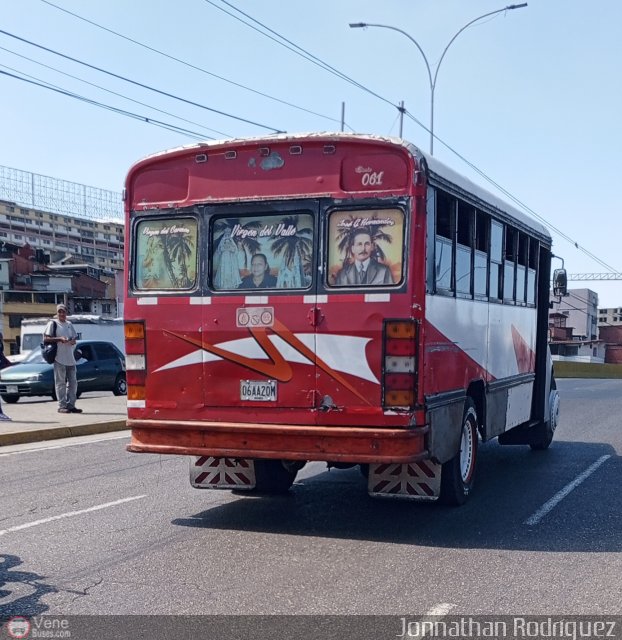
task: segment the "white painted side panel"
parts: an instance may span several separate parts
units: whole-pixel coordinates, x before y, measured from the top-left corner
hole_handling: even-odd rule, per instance
[[[536,312],[534,308],[520,307],[447,297],[438,295],[427,295],[426,300],[426,318],[439,331],[498,380],[522,373],[519,368],[512,330],[513,326],[527,349],[535,353],[536,335]]]
[[[508,394],[506,418],[506,430],[510,429],[529,420],[530,416],[533,390],[533,383],[529,382],[509,389]]]

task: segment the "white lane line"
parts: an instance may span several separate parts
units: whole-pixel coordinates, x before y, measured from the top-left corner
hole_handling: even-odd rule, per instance
[[[523,524],[530,525],[536,525],[564,498],[584,481],[602,465],[612,455],[603,455],[594,463],[556,494],[537,511],[526,520]]]
[[[8,528],[9,529],[0,530],[0,536],[13,532],[37,526],[51,522],[96,511],[126,503],[147,497],[147,495],[141,495],[137,496],[126,498],[115,501],[94,506],[86,509],[69,512],[43,519]]]
[[[438,622],[438,618],[442,618],[448,614],[456,605],[451,603],[439,603],[426,612],[419,620],[409,620],[404,617],[401,618],[402,624],[402,633],[396,635],[403,637],[418,639],[422,639],[428,636],[436,636],[434,624]]]
[[[424,617],[431,616],[444,616],[448,614],[450,610],[456,606],[455,604],[447,603],[440,603],[424,614]]]
[[[125,430],[118,435],[115,433],[108,436],[101,437],[94,439],[87,438],[93,438],[95,434],[90,436],[75,436],[67,439],[61,444],[53,445],[49,445],[45,443],[34,443],[18,445],[6,445],[7,449],[19,448],[19,450],[15,450],[4,453],[0,453],[0,457],[50,450],[95,443],[118,439],[130,438],[130,430]]]

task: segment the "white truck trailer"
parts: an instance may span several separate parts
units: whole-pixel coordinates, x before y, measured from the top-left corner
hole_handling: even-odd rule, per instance
[[[78,340],[100,340],[114,343],[121,351],[125,353],[123,318],[107,318],[96,315],[81,314],[79,315],[70,315],[66,318],[71,321],[78,335]],[[50,318],[24,318],[21,324],[20,353],[16,355],[8,356],[13,363],[20,362],[34,349],[39,347],[43,339],[43,333]]]

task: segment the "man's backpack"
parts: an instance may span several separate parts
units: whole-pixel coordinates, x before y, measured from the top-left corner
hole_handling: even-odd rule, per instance
[[[41,346],[42,355],[44,359],[48,364],[52,364],[55,362],[57,354],[58,346],[56,342],[51,343],[47,343],[43,342]],[[56,335],[57,326],[55,321],[51,321],[53,322],[53,328],[52,337],[55,337]]]

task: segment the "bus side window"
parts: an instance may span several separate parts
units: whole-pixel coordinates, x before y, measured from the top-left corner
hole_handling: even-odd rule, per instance
[[[427,193],[426,210],[426,225],[427,229],[426,244],[426,293],[434,293],[435,273],[435,266],[434,253],[436,229],[435,213],[436,205],[436,189],[433,187],[428,187]]]
[[[477,209],[475,220],[475,237],[474,270],[474,293],[477,298],[484,298],[487,296],[488,276],[488,253],[490,229],[490,218],[483,212]]]
[[[435,248],[435,275],[436,291],[453,292],[453,258],[456,217],[456,199],[441,191],[437,191],[436,204],[436,225]]]
[[[466,297],[471,297],[472,291],[472,270],[474,231],[474,207],[458,200],[457,217],[456,252],[455,274],[456,292]]]
[[[523,233],[518,233],[518,248],[516,274],[516,303],[524,305],[526,301],[526,283],[527,269],[528,249],[529,241],[527,235]]]
[[[490,255],[489,294],[490,299],[502,300],[502,268],[503,246],[503,225],[493,220],[491,224]]]
[[[539,250],[539,242],[534,238],[529,238],[529,251],[527,277],[527,296],[526,300],[529,305],[536,305],[536,294],[537,270]]]
[[[504,257],[503,298],[504,302],[515,302],[515,284],[516,266],[517,240],[518,232],[511,227],[506,226],[505,232]]]

